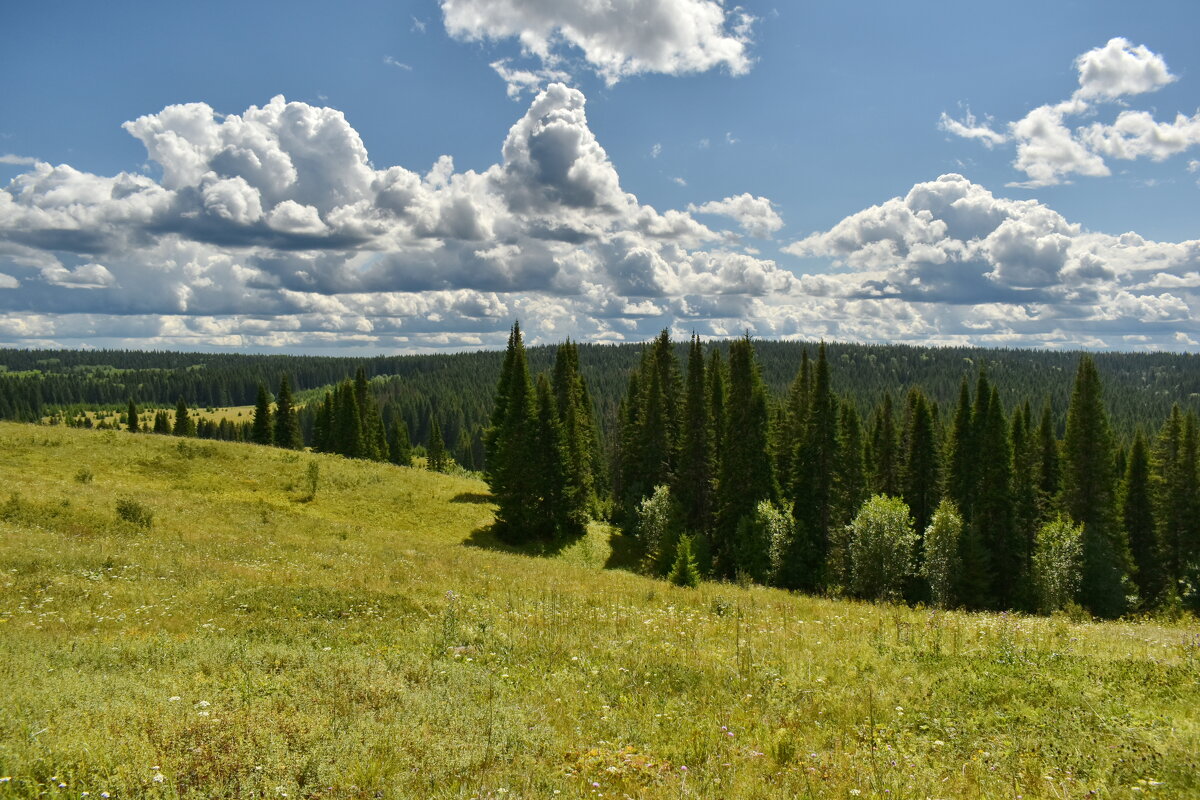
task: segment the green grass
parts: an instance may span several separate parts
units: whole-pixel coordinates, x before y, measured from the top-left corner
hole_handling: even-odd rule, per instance
[[[560,552],[531,556],[498,546],[486,530],[492,511],[479,481],[246,445],[0,423],[0,797],[234,797],[743,798],[788,797],[964,798],[1193,797],[1200,795],[1200,629],[1193,624],[1087,623],[1009,615],[972,615],[834,601],[721,583],[687,591],[608,566],[630,563],[628,549],[602,525]],[[307,470],[319,463],[318,490],[310,499]]]

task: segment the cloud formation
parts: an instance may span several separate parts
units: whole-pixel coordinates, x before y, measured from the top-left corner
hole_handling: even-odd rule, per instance
[[[1162,56],[1141,45],[1135,45],[1118,36],[1102,46],[1081,55],[1075,59],[1079,87],[1066,101],[1037,107],[1020,120],[1008,123],[1006,132],[994,130],[988,122],[979,122],[968,110],[960,121],[943,112],[937,127],[955,136],[981,141],[988,149],[1011,142],[1016,144],[1015,168],[1025,173],[1027,181],[1013,184],[1026,187],[1050,186],[1068,181],[1073,174],[1101,178],[1112,173],[1105,159],[1132,160],[1143,158],[1161,161],[1200,145],[1200,112],[1190,117],[1179,113],[1172,122],[1157,122],[1149,112],[1124,110],[1110,123],[1096,121],[1083,126],[1069,120],[1098,112],[1098,104],[1124,103],[1126,98],[1156,91],[1176,80]]]
[[[748,54],[754,17],[738,7],[728,9],[718,0],[612,0],[602,3],[578,0],[441,0],[444,26],[451,37],[467,41],[516,39],[525,55],[537,60],[543,69],[517,70],[506,60],[491,65],[506,80],[510,96],[518,96],[523,90],[541,87],[543,79],[562,80],[563,67],[577,51],[589,69],[612,85],[626,77],[647,73],[680,75],[722,68],[737,76],[748,72],[753,62]]]
[[[783,222],[770,199],[745,193],[680,209],[655,209],[624,190],[618,170],[589,126],[582,92],[554,83],[538,94],[507,132],[496,163],[482,171],[458,170],[448,155],[424,170],[372,164],[362,140],[340,111],[277,99],[227,116],[203,104],[172,106],[125,124],[162,170],[158,181],[142,174],[93,175],[66,165],[34,164],[0,191],[0,344],[180,347],[406,350],[502,346],[511,320],[519,318],[535,343],[571,338],[609,342],[647,339],[666,326],[678,335],[834,338],[845,340],[1059,346],[1194,348],[1200,339],[1200,242],[1167,243],[1088,232],[1039,202],[1001,198],[960,175],[944,175],[782,248],[791,262],[788,268],[743,244],[743,235],[765,239],[781,234]]]

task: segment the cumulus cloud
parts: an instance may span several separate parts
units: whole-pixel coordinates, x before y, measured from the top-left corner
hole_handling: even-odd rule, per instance
[[[770,200],[764,197],[755,197],[747,193],[736,196],[728,197],[719,201],[711,201],[700,205],[690,204],[688,209],[691,213],[708,214],[726,216],[735,219],[745,232],[753,236],[767,238],[783,227],[783,220],[774,209]]]
[[[538,60],[546,68],[559,70],[572,50],[578,50],[589,68],[611,85],[626,77],[643,73],[686,74],[722,67],[737,76],[748,72],[752,63],[748,51],[754,17],[739,7],[728,9],[716,0],[611,0],[602,4],[584,0],[440,0],[445,28],[452,37],[469,41],[517,39],[524,53]]]
[[[703,224],[685,210],[652,208],[622,188],[619,174],[587,123],[585,95],[562,84],[551,84],[533,100],[502,142],[500,161],[483,171],[460,171],[446,155],[424,171],[372,165],[361,139],[339,111],[274,98],[264,106],[222,116],[205,104],[173,105],[125,124],[161,169],[161,180],[126,172],[111,178],[38,162],[0,191],[0,268],[11,291],[0,297],[0,317],[12,320],[10,337],[40,341],[79,333],[86,318],[90,337],[137,333],[130,320],[142,320],[149,345],[173,336],[180,347],[199,341],[261,346],[333,346],[343,333],[350,345],[389,347],[459,346],[474,336],[490,343],[514,315],[534,314],[544,328],[604,340],[650,332],[680,314],[702,326],[711,315],[741,319],[763,298],[793,293],[799,284],[792,272],[737,246],[737,234]],[[711,204],[706,212],[730,216],[741,228],[769,235],[781,224],[767,200],[746,195]],[[105,321],[105,314],[119,314],[128,325]]]
[[[942,113],[937,127],[958,137],[980,140],[988,149],[1013,141],[1016,145],[1015,168],[1025,173],[1027,180],[1012,185],[1031,187],[1049,186],[1068,181],[1072,175],[1100,177],[1112,174],[1105,158],[1131,160],[1146,157],[1159,162],[1200,144],[1200,114],[1190,117],[1179,113],[1173,122],[1159,122],[1147,111],[1122,110],[1112,123],[1097,121],[1084,125],[1071,121],[1085,114],[1098,112],[1097,104],[1121,102],[1126,98],[1156,91],[1176,80],[1162,56],[1141,45],[1135,45],[1118,36],[1104,45],[1081,55],[1075,59],[1079,87],[1068,99],[1058,103],[1038,106],[1021,119],[1008,124],[1006,133],[993,130],[990,124],[978,122],[968,109],[961,121]]]
[[[0,273],[0,289],[14,289],[20,287],[20,281],[8,274]]]
[[[1049,344],[1051,335],[1081,346],[1116,346],[1117,341],[1083,339],[1085,331],[1109,332],[1112,336],[1145,335],[1158,347],[1176,346],[1175,329],[1196,330],[1200,298],[1195,280],[1200,263],[1200,241],[1158,244],[1131,233],[1115,236],[1088,232],[1037,201],[1000,198],[960,175],[952,174],[914,186],[910,192],[849,216],[827,231],[817,232],[783,249],[798,257],[830,259],[836,271],[817,282],[801,281],[817,296],[915,306],[926,323],[944,335],[965,336],[978,343],[998,342]]]

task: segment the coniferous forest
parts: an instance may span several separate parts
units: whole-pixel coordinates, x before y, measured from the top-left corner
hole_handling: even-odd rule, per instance
[[[1200,375],[1193,356],[1177,354],[1081,353],[757,341],[673,342],[666,332],[646,345],[601,346],[572,343],[526,349],[515,325],[505,351],[360,359],[102,351],[4,351],[0,356],[0,418],[91,426],[84,410],[111,410],[115,428],[240,441],[409,465],[418,453],[430,469],[482,471],[498,505],[495,533],[508,542],[561,543],[583,533],[590,519],[610,520],[638,546],[645,571],[685,583],[704,577],[762,583],[794,590],[896,599],[947,607],[1049,611],[1077,605],[1100,617],[1159,608],[1200,607],[1200,535],[1196,494]],[[239,421],[195,416],[196,408],[221,405],[255,406]]]

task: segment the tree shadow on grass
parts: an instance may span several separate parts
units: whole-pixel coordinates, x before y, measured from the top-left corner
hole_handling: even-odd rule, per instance
[[[614,526],[611,530],[609,538],[610,553],[604,565],[604,569],[620,569],[637,572],[641,559],[641,550],[634,538],[625,534],[618,528]]]
[[[493,503],[494,499],[492,495],[488,493],[461,492],[453,497],[450,502],[455,503],[486,504]]]
[[[465,546],[532,557],[554,557],[578,540],[575,538],[551,541],[535,541],[519,544],[511,544],[504,541],[496,534],[492,525],[475,528],[463,542]]]

